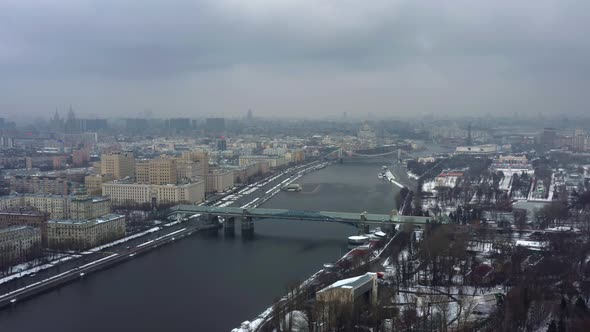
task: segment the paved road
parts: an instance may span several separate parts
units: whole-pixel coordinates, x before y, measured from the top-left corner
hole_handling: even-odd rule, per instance
[[[184,224],[184,227],[180,229],[150,240],[131,246],[127,245],[125,249],[117,248],[116,252],[103,252],[106,256],[88,263],[67,269],[61,267],[65,272],[54,274],[44,279],[29,284],[23,287],[0,296],[0,308],[33,296],[39,293],[86,276],[88,274],[128,260],[139,254],[145,253],[161,245],[171,242],[200,230],[217,227],[214,225],[205,225],[201,223],[195,222],[192,225]]]
[[[105,267],[131,258],[136,254],[143,253],[156,246],[169,241],[174,236],[178,237],[196,231],[204,226],[203,222],[198,219],[187,221],[169,226],[159,225],[159,229],[145,235],[97,252],[74,255],[70,260],[56,264],[50,268],[0,284],[0,301],[0,307],[9,304],[11,300],[16,299],[48,289],[79,278],[81,273],[87,274]],[[245,187],[237,189],[224,195],[218,195],[215,200],[209,202],[210,205],[228,204],[226,206],[240,207],[255,204],[271,196],[287,182],[296,178],[299,172],[308,169],[309,165],[293,167],[268,177]],[[153,241],[147,245],[139,246],[149,241]],[[170,236],[166,235],[171,233],[177,234]],[[316,165],[317,161],[311,164]]]

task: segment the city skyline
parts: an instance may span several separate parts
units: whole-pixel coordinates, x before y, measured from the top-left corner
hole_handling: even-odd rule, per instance
[[[129,1],[106,2],[32,1],[7,1],[0,4],[4,28],[0,36],[0,108],[4,116],[20,120],[53,112],[54,108],[73,104],[80,117],[135,117],[150,109],[156,117],[244,116],[251,107],[257,116],[292,117],[339,117],[344,111],[351,117],[380,117],[445,113],[450,115],[473,114],[583,114],[586,110],[585,88],[589,72],[587,57],[590,47],[582,35],[587,26],[584,14],[590,5],[582,1],[546,1],[522,4],[500,1],[473,4],[468,2],[438,3],[427,1],[380,1],[368,3],[347,2],[283,1],[270,4],[260,2],[176,0],[168,3]]]

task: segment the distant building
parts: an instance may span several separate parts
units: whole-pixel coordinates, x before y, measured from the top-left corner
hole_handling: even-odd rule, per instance
[[[134,157],[132,152],[114,152],[110,153],[101,155],[101,174],[108,174],[112,175],[116,179],[121,179],[127,177],[133,177],[135,172],[135,162]]]
[[[41,231],[39,228],[35,228],[28,226],[13,226],[0,229],[0,267],[7,267],[39,257],[41,253]]]
[[[139,133],[143,132],[150,127],[148,125],[148,120],[144,118],[127,118],[129,119],[125,119],[125,128],[130,132],[135,133]]]
[[[542,134],[541,132],[540,142],[544,149],[551,149],[556,147],[557,137],[556,129],[554,128],[544,128]]]
[[[52,220],[48,221],[48,244],[50,248],[69,250],[83,250],[98,246],[102,244],[116,240],[124,236],[126,231],[125,223],[125,219],[124,215],[110,214],[91,220]]]
[[[206,176],[209,172],[209,157],[207,152],[203,151],[187,151],[182,153],[182,159],[184,159],[190,161],[197,162],[201,163],[202,167],[201,172],[202,170],[202,177],[204,180]]]
[[[249,183],[254,177],[261,176],[269,172],[270,169],[268,163],[264,162],[253,164],[246,166],[238,166],[233,169],[234,179],[234,183],[238,183],[242,184]]]
[[[69,192],[69,182],[66,178],[55,176],[14,176],[9,179],[10,189],[11,192],[21,193],[42,194],[63,195],[67,195]]]
[[[573,134],[572,141],[572,146],[574,151],[577,152],[583,152],[588,150],[588,146],[590,143],[588,137],[583,129],[575,129]]]
[[[275,168],[283,166],[287,164],[287,160],[284,157],[280,156],[255,155],[254,155],[244,155],[239,157],[239,166],[247,166],[255,164],[262,162],[268,163],[271,168]]]
[[[190,130],[191,128],[191,120],[188,118],[172,118],[167,121],[167,124],[169,129],[178,130]]]
[[[186,203],[195,204],[203,201],[205,192],[205,181],[201,181],[192,183],[177,185],[160,185],[114,182],[103,184],[103,194],[107,196],[112,200],[113,204],[152,204],[175,203]]]
[[[305,159],[305,154],[303,150],[295,150],[285,153],[285,157],[288,163],[289,162],[296,163],[303,162]]]
[[[376,145],[377,136],[375,132],[366,121],[365,121],[359,130],[357,134],[358,138],[361,143],[361,147],[366,148],[374,148]]]
[[[195,161],[180,158],[176,160],[176,169],[177,175],[176,175],[178,183],[183,183],[196,182],[204,180],[205,176],[205,166],[203,162]]]
[[[227,142],[225,138],[223,136],[219,138],[216,143],[217,143],[217,150],[220,151],[226,151],[227,149]]]
[[[0,229],[3,228],[15,226],[28,226],[40,229],[42,235],[42,239],[46,240],[46,222],[49,216],[47,213],[39,212],[33,209],[29,208],[17,208],[13,209],[0,211]],[[44,240],[42,243],[46,243]]]
[[[225,132],[225,119],[223,118],[207,118],[205,124],[205,130],[208,136],[212,136],[213,137],[218,136],[222,136]]]
[[[48,213],[50,219],[65,219],[73,217],[87,219],[93,218],[110,213],[110,200],[105,197],[81,197],[57,195],[47,195],[25,194],[23,195],[13,195],[0,197],[0,210],[6,210],[24,207],[30,207],[35,209],[40,212]]]
[[[106,119],[80,119],[80,125],[82,130],[85,131],[98,131],[103,130],[108,128],[108,123]]]
[[[111,175],[104,175],[98,174],[96,175],[90,175],[85,177],[85,186],[89,194],[93,196],[102,196],[102,184],[106,182],[113,181],[114,177]]]
[[[509,155],[503,156],[503,155],[498,158],[498,162],[501,164],[510,165],[526,165],[528,164],[528,160],[526,156],[519,156]]]
[[[83,166],[87,165],[90,159],[90,156],[88,150],[74,150],[72,153],[72,157],[73,165],[77,167]]]
[[[500,146],[493,144],[487,144],[483,145],[467,146],[462,146],[456,147],[455,153],[458,154],[466,154],[481,155],[485,155],[494,154],[501,151],[502,150]]]
[[[234,176],[233,171],[229,170],[215,169],[210,172],[207,176],[207,181],[206,192],[223,192],[233,187],[234,185]]]

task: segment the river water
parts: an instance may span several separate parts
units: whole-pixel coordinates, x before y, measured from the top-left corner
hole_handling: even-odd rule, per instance
[[[305,221],[260,220],[255,222],[255,235],[253,240],[243,241],[238,230],[234,238],[213,234],[198,234],[159,248],[123,264],[89,276],[83,280],[52,291],[8,309],[0,312],[0,331],[63,331],[228,331],[265,310],[274,300],[285,294],[289,284],[302,281],[321,268],[323,263],[336,260],[346,251],[346,237],[357,233],[354,227],[342,224]],[[296,193],[281,192],[261,207],[331,211],[389,213],[394,206],[396,187],[377,178],[382,164],[351,162],[332,165],[322,170],[308,174],[296,182],[303,185],[303,191]]]

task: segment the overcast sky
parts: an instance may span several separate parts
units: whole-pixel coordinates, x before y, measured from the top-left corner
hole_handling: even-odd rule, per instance
[[[284,0],[1,0],[0,5],[0,115],[14,117],[52,113],[57,108],[64,112],[71,104],[79,116],[136,116],[148,108],[156,116],[239,116],[252,107],[255,115],[300,116],[337,116],[343,112],[362,118],[371,113],[377,116],[392,117],[414,114],[476,114],[551,113],[582,114],[587,111],[590,92],[590,1],[586,0],[448,0]]]

